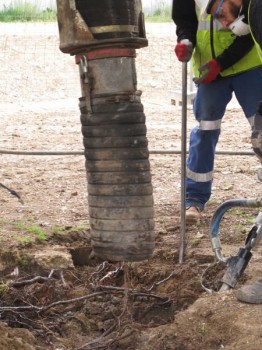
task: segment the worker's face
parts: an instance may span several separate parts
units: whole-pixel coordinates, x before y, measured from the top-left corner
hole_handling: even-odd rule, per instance
[[[241,11],[242,7],[242,0],[241,1],[237,0],[224,0],[221,5],[221,0],[217,0],[214,4],[210,11],[211,15],[219,21],[222,25],[222,26],[227,28],[233,22],[234,22],[239,15]]]

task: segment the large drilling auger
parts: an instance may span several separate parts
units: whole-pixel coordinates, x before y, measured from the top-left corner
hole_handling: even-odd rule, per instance
[[[148,147],[146,132],[145,117],[140,98],[142,92],[137,90],[136,70],[135,63],[136,49],[147,46],[141,0],[57,0],[57,9],[61,51],[75,56],[76,62],[79,66],[82,95],[80,99],[80,106],[83,140],[85,149],[86,167],[88,186],[88,200],[92,242],[94,253],[102,259],[114,261],[137,261],[147,259],[152,255],[154,247],[154,219],[153,200]]]

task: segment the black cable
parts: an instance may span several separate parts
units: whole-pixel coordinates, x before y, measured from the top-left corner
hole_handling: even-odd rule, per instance
[[[25,155],[30,156],[28,155],[37,156],[45,156],[52,155],[50,156],[61,155],[84,155],[84,151],[20,151],[14,150],[0,149],[0,154],[19,155]],[[255,153],[251,151],[244,151],[240,152],[234,151],[216,151],[216,155],[230,155],[247,156],[251,156],[255,155]],[[150,153],[148,154],[160,154],[164,155],[181,154],[181,150],[152,150],[148,152]]]

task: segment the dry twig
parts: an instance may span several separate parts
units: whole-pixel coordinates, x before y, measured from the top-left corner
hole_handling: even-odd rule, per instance
[[[175,275],[175,274],[174,270],[171,274],[164,279],[157,282],[154,282],[152,286],[148,289],[145,291],[150,292],[155,288],[155,287],[160,285],[160,284],[164,283],[170,279]]]
[[[51,270],[50,275],[49,273],[48,277],[38,276],[34,277],[34,278],[27,280],[16,281],[12,283],[11,284],[12,287],[21,287],[27,285],[32,284],[36,282],[45,282],[50,280],[55,270]]]

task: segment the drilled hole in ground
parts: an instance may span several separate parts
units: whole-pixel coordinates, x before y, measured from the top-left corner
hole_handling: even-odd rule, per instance
[[[199,298],[203,291],[201,284],[201,277],[205,260],[203,255],[191,257],[182,265],[174,263],[175,250],[169,249],[169,254],[164,254],[164,249],[157,249],[153,258],[147,261],[131,263],[114,263],[92,258],[89,236],[74,235],[74,240],[67,236],[56,239],[51,239],[40,246],[19,247],[12,251],[1,255],[3,264],[8,265],[8,269],[2,269],[0,288],[1,305],[0,309],[2,321],[12,328],[23,328],[29,330],[43,347],[47,348],[51,344],[67,344],[68,348],[75,346],[72,339],[76,339],[80,345],[86,342],[97,342],[102,335],[104,342],[115,339],[115,345],[110,345],[109,349],[124,349],[137,349],[136,338],[143,329],[152,328],[172,323],[175,319],[178,312],[187,308]],[[206,256],[206,263],[210,263],[210,256]]]
[[[82,266],[86,266],[93,265],[94,263],[94,261],[92,253],[92,247],[90,246],[81,246],[83,247],[78,247],[71,249],[70,250],[70,254],[71,254],[74,266],[78,267]]]

